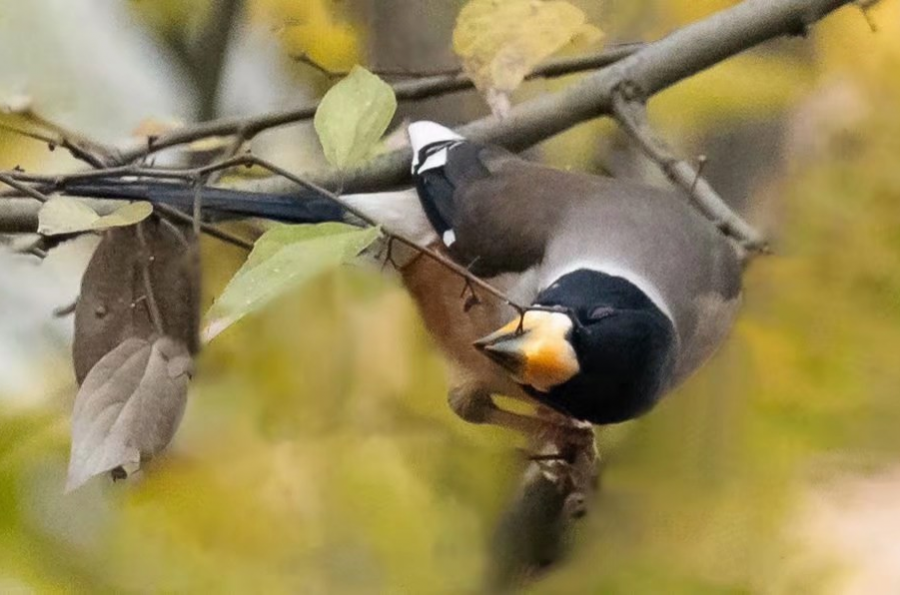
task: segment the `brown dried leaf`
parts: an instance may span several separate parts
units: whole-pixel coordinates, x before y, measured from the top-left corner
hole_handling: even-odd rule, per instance
[[[125,341],[132,338],[147,339],[157,334],[150,318],[142,274],[143,253],[136,231],[136,226],[108,230],[85,271],[75,313],[75,331],[73,355],[77,380],[80,384],[98,361]],[[171,228],[163,225],[154,217],[140,223],[152,261],[148,265],[153,295],[160,311],[163,333],[186,345],[191,354],[200,349],[197,334],[199,322],[199,267],[198,256],[193,244],[188,244]]]
[[[184,412],[188,384],[192,370],[192,359],[185,344],[168,336],[151,341],[134,338],[127,339],[97,362],[85,379],[76,397],[72,419],[72,443],[66,491],[77,489],[93,476],[115,470],[120,474],[125,467],[132,469],[164,449],[172,439]]]

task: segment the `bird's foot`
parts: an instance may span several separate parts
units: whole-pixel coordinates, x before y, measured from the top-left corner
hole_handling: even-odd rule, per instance
[[[567,515],[573,518],[580,518],[587,513],[590,496],[596,489],[599,477],[598,456],[592,424],[564,416],[552,410],[541,408],[538,412],[540,418],[549,424],[546,432],[533,438],[531,459],[534,472],[540,473],[566,495],[565,506]]]

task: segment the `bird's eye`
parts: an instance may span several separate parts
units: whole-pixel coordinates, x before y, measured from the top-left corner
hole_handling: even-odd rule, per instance
[[[588,318],[590,321],[594,322],[610,316],[615,312],[614,308],[607,306],[596,307],[593,311],[592,310]]]

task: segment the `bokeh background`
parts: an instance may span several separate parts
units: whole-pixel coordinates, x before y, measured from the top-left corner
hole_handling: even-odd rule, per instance
[[[708,155],[706,173],[719,191],[773,236],[776,254],[756,261],[746,275],[746,307],[729,343],[708,366],[643,421],[599,431],[606,464],[602,492],[591,516],[580,524],[568,562],[528,588],[530,593],[900,593],[900,12],[900,0],[884,0],[868,13],[846,6],[802,38],[774,41],[694,77],[653,99],[650,115],[682,155]],[[202,354],[184,422],[171,448],[134,481],[113,485],[102,478],[70,496],[62,496],[68,453],[68,421],[76,388],[69,358],[72,320],[52,318],[51,310],[74,299],[92,239],[63,244],[44,261],[0,251],[0,592],[468,593],[477,592],[490,565],[486,543],[521,474],[517,437],[502,430],[466,426],[446,408],[442,361],[398,283],[362,266],[331,273],[218,337]],[[376,68],[431,70],[455,65],[449,42],[459,0],[75,0],[0,0],[0,98],[27,94],[45,116],[105,141],[122,142],[143,124],[249,114],[306,103],[327,90],[329,78],[290,57],[301,52],[334,70],[360,63]],[[613,42],[653,39],[733,3],[720,0],[573,0]],[[663,182],[607,120],[584,124],[528,152],[555,165]],[[323,164],[311,125],[265,133],[254,142],[254,151],[298,171]],[[62,152],[0,131],[0,167],[52,171],[78,167]],[[431,117],[454,125],[486,113],[475,92],[400,106],[400,117]],[[204,244],[205,304],[210,304],[244,257],[240,251],[209,242]],[[224,54],[208,55],[222,29],[208,26],[227,3],[236,8]],[[515,95],[518,101],[571,82],[529,82]]]

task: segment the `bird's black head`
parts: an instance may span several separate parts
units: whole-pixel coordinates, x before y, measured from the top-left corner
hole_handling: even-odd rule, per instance
[[[650,409],[659,398],[672,371],[677,348],[675,329],[669,317],[639,288],[624,278],[584,269],[580,269],[560,277],[538,295],[535,304],[560,311],[535,310],[527,312],[523,321],[517,320],[475,344],[489,357],[506,368],[517,382],[538,400],[566,414],[598,424],[615,423],[636,417]]]

